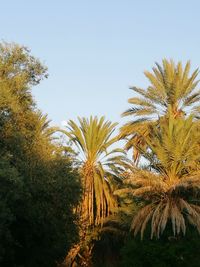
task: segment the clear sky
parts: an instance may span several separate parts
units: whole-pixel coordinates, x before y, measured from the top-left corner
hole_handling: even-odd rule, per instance
[[[13,41],[27,46],[32,50],[32,54],[41,59],[49,68],[49,78],[32,90],[38,105],[44,113],[48,113],[54,124],[58,124],[69,119],[74,119],[78,116],[103,115],[113,121],[119,121],[121,113],[129,107],[127,99],[134,94],[128,89],[130,85],[136,85],[142,87],[148,85],[143,74],[143,70],[150,70],[155,61],[161,62],[164,57],[185,62],[189,58],[194,68],[200,65],[200,0],[195,0],[92,0],[39,0],[30,1],[21,0],[5,1],[0,0],[1,15],[0,20],[0,38],[9,42]]]

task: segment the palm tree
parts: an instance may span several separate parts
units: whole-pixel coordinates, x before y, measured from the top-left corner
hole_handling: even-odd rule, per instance
[[[109,215],[116,205],[115,197],[114,199],[109,181],[110,177],[109,168],[113,171],[116,166],[115,163],[120,164],[120,160],[124,161],[124,155],[123,150],[116,148],[110,150],[111,146],[117,141],[117,137],[112,137],[113,132],[117,124],[106,121],[104,117],[99,118],[90,116],[90,119],[82,118],[78,118],[80,126],[71,120],[68,122],[67,131],[64,132],[76,146],[80,152],[79,154],[80,172],[82,177],[83,193],[83,197],[79,212],[80,212],[83,221],[87,223],[89,226],[102,224],[104,219]]]
[[[126,138],[127,142],[125,148],[128,150],[133,147],[140,145],[144,146],[145,144],[140,137],[149,135],[149,125],[156,124],[159,119],[167,114],[170,107],[175,118],[183,116],[187,114],[192,114],[196,117],[199,118],[200,109],[197,102],[200,100],[200,91],[196,88],[200,80],[196,80],[198,73],[198,68],[190,75],[190,62],[186,63],[185,68],[180,61],[177,65],[171,60],[171,61],[164,59],[162,62],[162,66],[156,63],[156,67],[153,67],[153,73],[146,71],[144,73],[150,83],[150,84],[146,90],[136,87],[130,88],[140,96],[137,96],[129,99],[129,103],[133,105],[133,106],[122,114],[122,116],[134,116],[133,120],[125,124],[121,129],[120,138]],[[135,149],[133,157],[135,161],[139,158],[138,150]]]
[[[28,118],[29,119],[25,118],[27,120],[26,125],[27,128],[29,124],[31,125],[28,127],[33,127],[32,125],[34,120],[35,124],[34,129],[28,131],[30,132],[28,137],[31,141],[32,151],[31,149],[31,154],[32,156],[34,151],[40,155],[40,160],[46,160],[47,158],[47,154],[50,158],[53,156],[57,153],[62,153],[58,143],[54,141],[59,138],[57,136],[56,138],[56,133],[60,130],[59,127],[52,127],[50,124],[50,119],[49,121],[47,115],[44,115],[40,112],[42,111],[38,111],[34,114],[30,113]],[[21,116],[21,121],[24,117],[22,116]],[[27,151],[28,153],[29,155],[29,151]]]
[[[120,171],[124,171],[128,166],[128,159],[127,161],[123,150],[118,148],[113,148],[113,147],[118,139],[116,137],[112,137],[114,131],[117,124],[106,121],[104,117],[99,118],[91,116],[89,119],[78,117],[78,124],[71,120],[68,123],[67,130],[63,132],[68,136],[70,141],[78,148],[79,154],[78,160],[80,168],[80,172],[82,180],[83,193],[82,200],[77,210],[80,215],[81,222],[80,237],[80,242],[73,247],[69,252],[65,260],[65,266],[72,266],[72,264],[79,255],[80,261],[87,266],[90,266],[91,262],[91,253],[93,246],[91,240],[87,241],[89,234],[88,230],[92,229],[92,235],[95,231],[94,226],[102,226],[104,219],[112,213],[116,209],[117,205],[116,199],[112,192],[113,179]],[[80,255],[81,249],[82,251],[84,255]]]
[[[134,218],[131,227],[135,235],[140,231],[143,239],[144,231],[151,220],[151,238],[155,237],[159,238],[171,220],[173,232],[174,235],[185,234],[186,230],[186,221],[196,227],[200,234],[200,206],[199,202],[200,184],[200,172],[199,133],[196,129],[196,124],[194,124],[191,116],[186,119],[181,118],[175,119],[173,111],[170,111],[168,120],[161,122],[159,127],[151,127],[151,136],[145,137],[145,141],[149,147],[148,152],[141,149],[140,151],[145,158],[149,161],[151,170],[137,170],[124,182],[130,185],[126,190],[132,193],[134,198],[140,199],[143,203],[143,207],[139,209]]]

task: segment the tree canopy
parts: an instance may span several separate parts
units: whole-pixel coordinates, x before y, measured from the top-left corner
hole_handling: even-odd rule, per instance
[[[77,227],[75,222],[76,218],[73,212],[73,207],[77,206],[80,196],[80,191],[79,176],[76,170],[72,168],[72,164],[67,156],[57,149],[58,145],[54,142],[51,137],[53,130],[49,125],[46,117],[38,110],[31,94],[31,86],[38,84],[42,78],[47,76],[46,68],[38,60],[31,56],[28,49],[14,44],[5,44],[0,45],[0,186],[0,205],[1,209],[0,232],[0,266],[55,266],[56,261],[62,260],[70,245],[78,239]]]

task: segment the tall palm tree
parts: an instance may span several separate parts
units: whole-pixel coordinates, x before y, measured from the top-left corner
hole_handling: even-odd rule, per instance
[[[172,110],[167,121],[163,122],[157,127],[151,127],[151,136],[145,137],[145,141],[149,147],[148,152],[141,150],[140,151],[150,163],[151,171],[147,170],[136,170],[125,182],[132,186],[127,190],[132,193],[134,197],[139,198],[143,203],[143,207],[140,208],[133,220],[131,228],[135,235],[141,230],[141,238],[143,238],[144,231],[151,220],[151,237],[159,237],[171,220],[173,232],[174,235],[179,235],[181,231],[184,235],[186,231],[186,220],[197,228],[200,234],[200,205],[199,201],[200,185],[200,170],[199,131],[196,130],[196,124],[194,124],[191,116],[186,119],[181,118],[175,119]]]
[[[74,144],[75,144],[79,151],[80,172],[82,177],[83,191],[83,198],[80,207],[80,213],[83,221],[86,222],[88,226],[102,224],[105,217],[107,217],[116,206],[116,202],[111,190],[111,187],[109,182],[110,176],[110,172],[114,171],[117,166],[116,165],[120,166],[120,161],[124,161],[124,150],[117,148],[110,149],[114,145],[118,138],[112,136],[113,133],[117,124],[106,121],[104,117],[99,118],[91,116],[89,119],[78,117],[79,125],[71,120],[68,122],[67,131],[64,132]]]
[[[91,116],[89,119],[78,117],[78,124],[71,120],[68,123],[66,131],[63,131],[69,138],[72,143],[78,148],[79,154],[78,160],[80,168],[80,172],[82,180],[83,193],[82,200],[78,208],[78,212],[80,215],[81,222],[80,237],[80,242],[71,248],[65,260],[64,266],[71,266],[75,260],[85,266],[91,266],[91,253],[93,246],[91,240],[87,241],[88,230],[93,229],[94,226],[102,226],[105,218],[112,213],[113,210],[117,207],[117,203],[112,191],[112,185],[111,180],[118,171],[125,170],[125,167],[128,167],[128,163],[125,156],[124,150],[118,148],[114,148],[118,138],[112,136],[117,124],[106,121],[104,117],[99,118]],[[81,249],[84,254],[80,256]]]
[[[125,124],[121,129],[120,138],[127,138],[126,149],[128,150],[133,147],[140,145],[145,145],[140,137],[145,135],[148,136],[149,132],[149,125],[156,124],[159,119],[167,114],[170,107],[175,118],[188,114],[192,114],[199,119],[200,106],[199,108],[198,103],[200,99],[200,91],[197,87],[199,80],[196,79],[198,74],[198,68],[190,75],[190,62],[187,62],[183,68],[181,61],[176,65],[172,60],[170,61],[164,59],[162,62],[162,66],[156,63],[156,67],[153,67],[153,72],[144,71],[144,73],[150,83],[150,84],[146,90],[136,87],[131,88],[134,92],[139,95],[129,99],[128,102],[133,105],[133,106],[122,114],[122,116],[134,116],[132,121]],[[134,156],[134,160],[137,160],[139,155],[137,149],[135,149]]]

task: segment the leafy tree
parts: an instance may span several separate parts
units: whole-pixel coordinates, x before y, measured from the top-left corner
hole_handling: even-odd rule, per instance
[[[31,86],[38,84],[40,80],[46,77],[46,68],[38,60],[31,56],[28,49],[17,45],[4,43],[0,47],[0,189],[0,266],[6,266],[24,267],[55,266],[57,261],[61,260],[73,242],[77,242],[78,234],[76,223],[76,217],[73,211],[74,207],[78,204],[80,195],[80,189],[79,176],[68,157],[64,154],[53,140],[53,135],[55,128],[50,127],[46,117],[38,110],[31,94]]]

